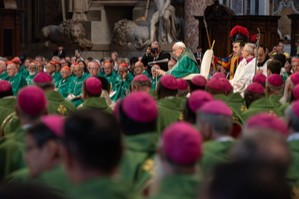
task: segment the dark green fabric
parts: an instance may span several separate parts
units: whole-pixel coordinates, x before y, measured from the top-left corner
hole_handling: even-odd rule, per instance
[[[131,199],[135,198],[131,192],[129,191],[130,189],[125,184],[118,181],[110,178],[101,177],[96,179],[95,179],[84,182],[78,185],[74,185],[70,191],[70,198],[75,199],[97,199],[101,198],[106,199]]]
[[[58,92],[65,98],[70,94],[74,86],[73,82],[73,80],[74,82],[73,77],[69,77],[65,79],[61,79],[58,84]]]
[[[65,100],[61,94],[57,91],[49,91],[45,93],[48,100],[48,112],[51,114],[58,114],[64,116],[68,116],[75,112],[77,110],[71,102]]]
[[[0,74],[0,80],[8,80],[9,78],[9,77],[6,71]]]
[[[147,182],[152,178],[153,166],[154,166],[153,161],[153,157],[155,153],[156,149],[157,137],[157,133],[153,132],[143,133],[139,135],[135,135],[125,136],[125,150],[124,155],[121,162],[120,169],[120,173],[122,178],[127,181],[131,183],[133,186],[134,191],[140,192]]]
[[[52,78],[56,88],[58,88],[59,81],[61,80],[61,76],[59,72],[55,72],[52,74]]]
[[[25,65],[21,65],[19,71],[22,75],[25,80],[26,78],[29,74],[28,70],[27,70]]]
[[[111,88],[109,89],[115,90],[116,83],[117,73],[114,71],[112,71],[112,73],[108,75],[104,74],[103,76],[108,80],[111,85]]]
[[[11,77],[9,77],[8,81],[10,82],[13,92],[14,95],[17,95],[18,91],[23,87],[27,85],[27,83],[25,79],[23,77],[21,73],[17,73],[15,76]]]
[[[199,194],[200,187],[201,181],[199,176],[195,174],[192,175],[176,174],[175,175],[167,176],[162,179],[158,193],[149,198],[152,199],[193,199],[198,198]]]
[[[230,150],[232,147],[234,143],[234,141],[221,141],[211,140],[213,141],[208,141],[204,143],[203,148],[203,155],[200,161],[200,168],[202,172],[204,175],[208,175],[212,173],[212,171],[217,165],[229,162],[230,161],[229,154]]]
[[[27,75],[27,77],[25,79],[28,85],[33,85],[33,80],[37,73],[33,75]]]
[[[90,98],[89,98],[85,100],[84,101],[82,105],[82,106],[77,107],[80,109],[82,108],[91,109],[96,109],[105,111],[109,113],[112,113],[112,110],[108,105],[105,99],[106,98],[100,97],[92,97]]]
[[[262,98],[257,100],[251,103],[247,111],[245,111],[242,115],[245,121],[250,117],[259,113],[265,112],[268,113],[274,114],[278,116],[279,117],[281,117],[281,111],[270,101],[268,97],[264,97]]]
[[[84,82],[89,76],[90,75],[86,73],[82,73],[84,74],[79,78],[78,78],[75,76],[73,80],[73,88],[71,92],[74,96],[80,96],[82,93],[82,87]],[[72,102],[75,106],[76,107],[82,103],[83,103],[83,99],[81,98],[77,99],[72,100]]]
[[[189,51],[191,50],[186,49],[185,52],[182,53],[178,59],[177,63],[174,65],[172,69],[171,69],[167,72],[177,78],[181,78],[194,73],[199,73],[198,65],[196,60],[192,52]]]
[[[8,96],[10,97],[5,97],[0,99],[0,127],[2,123],[7,116],[15,111],[16,101],[16,97],[14,96]]]
[[[2,181],[6,179],[11,173],[25,167],[25,164],[23,159],[24,151],[24,144],[20,142],[13,139],[6,139],[3,141],[2,139],[0,146],[0,181]]]
[[[130,91],[131,82],[133,79],[134,78],[132,74],[130,73],[129,72],[125,80],[124,81],[120,75],[117,75],[117,77],[115,83],[115,93],[111,98],[111,100],[115,102],[116,101],[126,96]]]
[[[158,112],[157,131],[159,135],[163,132],[162,131],[172,123],[176,121],[178,121],[183,120],[182,109],[183,111],[184,103],[182,99],[183,98],[172,97],[174,98],[169,98],[159,99],[157,103],[159,112]]]
[[[9,136],[7,135],[13,134],[18,130],[21,128],[20,120],[19,119],[15,112],[11,114],[12,117],[11,117],[8,119],[4,125],[2,125],[4,136]]]
[[[288,179],[293,187],[297,187],[295,188],[299,189],[299,140],[295,140],[293,141],[289,141],[288,144],[289,149],[291,153],[291,157],[292,161],[290,166],[289,168],[288,175]]]
[[[5,180],[7,182],[14,182],[23,183],[28,182],[29,178],[30,180],[29,171],[27,167],[24,168],[20,169],[10,174]]]

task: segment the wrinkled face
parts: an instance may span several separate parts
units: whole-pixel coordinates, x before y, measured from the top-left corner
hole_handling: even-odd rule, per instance
[[[83,68],[82,68],[78,65],[79,66],[74,66],[73,69],[73,71],[72,71],[75,76],[79,78],[81,77],[84,71],[83,72]]]
[[[8,64],[7,68],[7,72],[9,77],[13,77],[18,71],[16,65],[13,63],[9,64]]]
[[[6,71],[6,65],[4,61],[0,60],[0,73],[4,73],[2,72]]]
[[[64,79],[65,79],[70,76],[71,73],[70,70],[62,69],[60,73],[61,73],[61,77]]]
[[[178,58],[183,52],[184,51],[180,48],[174,45],[172,49],[173,55]]]
[[[118,73],[121,77],[122,76],[127,72],[127,68],[120,66],[118,68]]]
[[[55,72],[55,66],[53,64],[47,63],[45,67],[47,73],[51,75],[52,74]]]
[[[48,159],[49,157],[47,153],[46,147],[44,145],[42,148],[38,148],[35,141],[32,137],[31,135],[27,134],[25,137],[25,150],[24,159],[27,166],[29,170],[29,173],[31,177],[35,177],[42,173],[42,172],[46,170],[47,166]]]
[[[263,63],[265,61],[266,57],[266,53],[263,48],[259,47],[258,52],[258,58],[257,56],[258,63]]]
[[[292,69],[294,73],[297,72],[299,72],[299,63],[297,60],[296,62],[292,62]]]
[[[43,64],[43,60],[39,57],[38,56],[35,60],[36,65],[38,66],[42,66]]]
[[[36,73],[37,71],[37,67],[34,63],[30,63],[28,69],[28,71],[31,75]]]
[[[135,75],[137,75],[142,74],[142,73],[144,70],[144,66],[141,62],[137,62],[135,65],[134,70]]]
[[[89,68],[88,69],[90,73],[90,76],[93,77],[97,77],[98,74],[100,70],[100,68],[98,64],[93,62],[90,62],[89,64]]]
[[[236,56],[241,56],[242,52],[242,48],[240,47],[240,43],[233,43],[233,54]]]
[[[66,60],[65,59],[61,59],[59,62],[61,66],[66,66],[67,64]]]
[[[104,73],[107,75],[111,74],[113,69],[112,63],[108,62],[110,63],[106,62],[103,67],[104,69]]]
[[[242,49],[242,53],[241,53],[243,58],[246,58],[250,55],[246,47],[246,46]]]
[[[27,68],[29,66],[30,62],[29,58],[28,60],[27,58],[24,63],[25,67]]]
[[[116,53],[112,53],[111,55],[111,59],[115,61],[118,59],[118,55]]]

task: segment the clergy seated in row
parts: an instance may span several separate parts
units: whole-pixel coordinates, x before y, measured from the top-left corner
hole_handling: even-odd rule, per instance
[[[78,109],[94,109],[101,110],[105,111],[109,113],[112,113],[112,111],[110,107],[108,105],[105,98],[103,97],[101,97],[102,91],[102,84],[100,80],[98,78],[94,77],[89,77],[84,81],[82,89],[82,95],[84,100],[82,104],[78,106]]]
[[[231,135],[233,127],[233,112],[228,105],[223,102],[219,100],[213,100],[205,103],[199,110],[197,116],[197,123],[200,131],[204,140],[203,149],[203,156],[200,162],[200,168],[204,176],[205,175],[211,175],[216,166],[220,164],[226,163],[230,161],[229,153],[235,142]]]
[[[158,116],[157,131],[161,134],[164,129],[171,123],[176,121],[183,120],[183,116],[182,113],[184,106],[185,101],[181,98],[177,97],[178,88],[177,81],[175,77],[171,75],[164,75],[160,80],[158,85],[157,92],[158,102],[157,100],[159,113]]]
[[[33,86],[29,86],[20,90],[17,96],[16,113],[17,118],[19,123],[17,129],[9,134],[4,134],[4,138],[1,139],[0,150],[0,182],[6,179],[10,173],[22,168],[25,166],[23,158],[24,152],[24,138],[26,130],[38,120],[42,116],[48,113],[47,108],[48,103],[46,97],[44,93],[40,88]]]
[[[197,168],[197,162],[201,159],[203,151],[203,141],[199,131],[190,124],[185,122],[175,122],[165,129],[162,135],[162,140],[161,144],[158,148],[158,153],[155,162],[155,177],[152,186],[150,199],[181,198],[191,199],[199,196],[202,181],[200,173]]]
[[[124,135],[124,144],[125,146],[124,155],[121,162],[120,169],[121,177],[133,185],[133,190],[140,193],[146,191],[153,177],[154,169],[154,156],[156,152],[156,146],[158,142],[158,135],[156,131],[156,127],[158,114],[158,108],[154,98],[144,91],[135,91],[130,94],[120,101],[118,106],[114,111]]]

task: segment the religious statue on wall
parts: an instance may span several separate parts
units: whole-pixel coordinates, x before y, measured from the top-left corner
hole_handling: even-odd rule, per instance
[[[87,19],[86,12],[88,11],[91,4],[91,0],[69,0],[69,12],[71,12],[73,13],[72,18],[72,20],[77,21],[87,21]]]
[[[156,10],[153,15],[150,22],[150,40],[153,41],[158,41],[164,43],[170,43],[174,42],[177,38],[178,33],[177,30],[177,24],[176,20],[175,9],[171,4],[171,0],[154,0],[156,6]]]

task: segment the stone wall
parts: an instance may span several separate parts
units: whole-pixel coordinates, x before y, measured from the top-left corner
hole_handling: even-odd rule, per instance
[[[188,47],[193,50],[197,49],[198,41],[198,22],[192,17],[195,16],[202,16],[206,7],[207,6],[213,3],[213,0],[185,0],[185,36],[184,41],[187,46]]]

